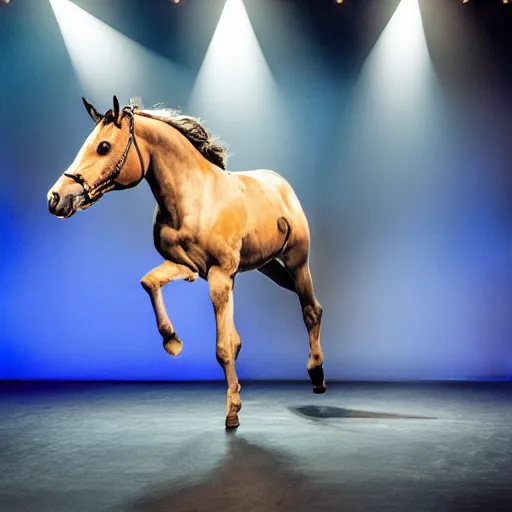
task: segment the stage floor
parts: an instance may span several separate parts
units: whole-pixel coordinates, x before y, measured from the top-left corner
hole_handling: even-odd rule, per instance
[[[200,512],[344,511],[353,512],[486,511],[512,511],[512,384],[331,384],[326,395],[313,395],[308,383],[290,384],[245,383],[242,395],[241,427],[234,435],[224,432],[224,384],[107,384],[101,383],[23,384],[5,383],[0,385],[0,512],[66,512],[133,511]]]

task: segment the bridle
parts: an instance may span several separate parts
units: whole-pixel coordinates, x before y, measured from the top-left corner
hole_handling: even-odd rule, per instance
[[[63,175],[72,179],[82,186],[86,205],[91,205],[96,202],[107,189],[113,185],[115,189],[120,190],[134,187],[140,183],[144,177],[144,164],[142,156],[134,134],[134,105],[123,108],[122,112],[129,117],[130,122],[129,133],[130,133],[127,145],[121,157],[115,166],[112,172],[101,178],[96,182],[90,185],[82,175],[78,173],[63,173]],[[141,177],[134,183],[127,185],[122,185],[114,181],[119,175],[125,164],[132,143],[136,149],[141,167]]]

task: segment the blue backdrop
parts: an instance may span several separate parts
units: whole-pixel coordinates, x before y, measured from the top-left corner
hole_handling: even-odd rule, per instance
[[[206,118],[209,127],[231,145],[230,169],[274,168],[294,185],[310,220],[312,232],[312,268],[317,295],[324,307],[323,343],[327,376],[335,379],[508,378],[512,375],[512,264],[512,200],[510,144],[511,76],[505,64],[512,48],[510,10],[502,6],[474,6],[462,11],[459,2],[422,2],[421,6],[430,63],[419,93],[411,79],[416,70],[401,70],[398,53],[382,68],[380,60],[387,44],[396,44],[383,31],[399,1],[337,6],[310,1],[244,2],[277,87],[274,103],[250,120],[213,98],[205,113],[191,99],[194,81],[220,15],[223,2],[191,0],[174,9],[166,0],[147,3],[135,1],[75,2],[118,32],[127,54],[121,57],[108,51],[88,56],[89,89],[72,63],[49,2],[21,0],[2,8],[0,24],[1,115],[0,120],[0,379],[212,379],[224,377],[215,359],[215,327],[206,283],[172,283],[164,291],[169,313],[185,346],[181,355],[173,360],[163,351],[148,298],[138,280],[161,260],[153,247],[151,227],[154,201],[145,182],[133,190],[108,195],[94,207],[64,222],[47,213],[46,192],[72,160],[92,127],[79,98],[86,94],[101,111],[109,108],[114,93],[126,104],[131,96],[141,96],[146,106],[160,102]],[[296,298],[255,272],[239,276],[235,293],[235,319],[244,344],[237,367],[241,378],[303,379],[308,355],[307,338]],[[417,91],[408,104],[404,94]]]

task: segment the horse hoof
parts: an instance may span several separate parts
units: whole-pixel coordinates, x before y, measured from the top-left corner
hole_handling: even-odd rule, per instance
[[[313,386],[313,392],[316,394],[321,394],[325,393],[326,389],[326,385],[324,375],[323,367],[324,366],[320,365],[313,368],[307,369]]]
[[[238,415],[230,415],[226,417],[225,426],[226,430],[233,430],[238,428],[240,424],[239,420]]]
[[[182,342],[176,334],[177,333],[172,333],[171,335],[163,340],[163,346],[166,352],[173,356],[179,355],[182,350],[183,346]]]

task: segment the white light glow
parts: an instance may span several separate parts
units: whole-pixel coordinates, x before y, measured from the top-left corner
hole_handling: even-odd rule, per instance
[[[183,70],[173,63],[149,50],[82,9],[68,0],[50,0],[56,18],[72,63],[86,94],[93,100],[109,98],[114,94],[125,98],[141,95],[141,86],[147,91],[149,81],[162,81],[167,78],[174,82],[182,77]],[[155,68],[159,70],[158,78],[155,77]],[[164,73],[172,73],[167,77]]]
[[[402,0],[391,19],[378,40],[372,52],[367,59],[364,65],[361,78],[364,85],[376,91],[381,100],[387,102],[392,106],[405,106],[414,104],[420,99],[433,74],[433,68],[431,63],[425,36],[418,0]]]
[[[278,108],[278,96],[273,77],[260,47],[242,0],[227,0],[220,19],[211,41],[195,83],[191,98],[191,107],[204,115],[219,113],[235,118],[244,115],[258,115],[262,108],[269,109]]]

